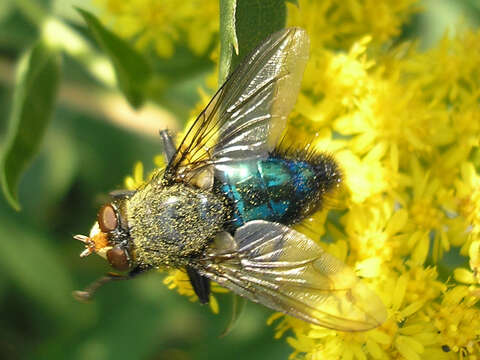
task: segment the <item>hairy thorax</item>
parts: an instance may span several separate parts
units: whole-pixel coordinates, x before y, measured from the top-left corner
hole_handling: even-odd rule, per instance
[[[184,267],[191,258],[200,255],[207,245],[222,228],[227,216],[228,211],[222,199],[209,192],[182,184],[177,184],[166,187],[153,181],[139,191],[128,201],[127,212],[130,235],[133,242],[132,254],[136,265],[143,267]]]

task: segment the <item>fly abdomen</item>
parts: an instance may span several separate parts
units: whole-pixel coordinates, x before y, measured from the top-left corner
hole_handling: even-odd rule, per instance
[[[216,176],[215,190],[227,198],[233,208],[233,215],[228,221],[227,228],[234,229],[251,220],[264,220],[282,223],[288,225],[299,221],[321,208],[325,195],[338,186],[341,180],[341,174],[338,166],[333,157],[322,153],[318,154],[313,154],[305,152],[287,152],[282,153],[275,151],[267,159],[253,160],[246,162],[240,162],[220,168]]]

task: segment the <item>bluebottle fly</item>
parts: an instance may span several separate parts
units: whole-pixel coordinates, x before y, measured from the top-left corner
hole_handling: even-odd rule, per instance
[[[160,132],[168,164],[164,170],[158,170],[149,181],[134,191],[115,191],[110,202],[102,207],[89,236],[75,235],[87,246],[81,257],[95,252],[105,258],[117,270],[126,271],[128,275],[108,274],[76,296],[88,299],[100,285],[109,281],[131,278],[140,273],[161,267],[185,269],[201,303],[209,302],[211,280],[239,295],[273,309],[328,328],[346,331],[359,331],[374,328],[386,319],[386,310],[380,299],[341,261],[325,252],[313,240],[289,227],[311,215],[321,207],[325,196],[339,186],[343,176],[334,158],[322,153],[303,150],[279,150],[278,141],[286,125],[286,120],[296,100],[309,52],[309,41],[304,29],[288,28],[271,35],[239,65],[190,127],[177,148],[167,131]]]

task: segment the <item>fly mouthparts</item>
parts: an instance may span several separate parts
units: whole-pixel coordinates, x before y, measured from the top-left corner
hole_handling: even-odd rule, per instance
[[[81,258],[86,257],[92,253],[92,250],[90,248],[86,248],[85,250],[80,253],[80,256]]]
[[[73,238],[80,241],[85,244],[86,248],[86,249],[81,252],[80,257],[82,258],[87,256],[94,252],[93,250],[94,246],[94,242],[88,237],[84,235],[74,235]]]
[[[74,235],[73,238],[82,242],[88,245],[88,244],[92,243],[91,242],[90,238],[84,235]]]

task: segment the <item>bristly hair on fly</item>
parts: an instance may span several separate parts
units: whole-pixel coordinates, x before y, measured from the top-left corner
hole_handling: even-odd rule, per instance
[[[270,157],[286,159],[309,163],[316,171],[316,180],[324,190],[318,206],[317,211],[328,209],[340,209],[345,207],[345,202],[343,199],[345,195],[344,176],[344,171],[336,159],[333,153],[320,150],[316,147],[314,138],[306,142],[304,138],[301,144],[290,136],[286,132],[282,137],[280,141],[270,154]]]
[[[296,142],[292,137],[283,136],[281,140],[270,154],[270,157],[306,162],[316,169],[317,174],[316,179],[325,190],[322,194],[317,204],[316,208],[312,210],[312,215],[295,224],[300,229],[314,238],[322,236],[322,232],[316,227],[310,226],[312,218],[322,217],[326,217],[329,210],[345,210],[347,194],[344,179],[344,172],[333,153],[320,150],[314,145],[315,141],[313,138],[309,141],[301,143]]]

